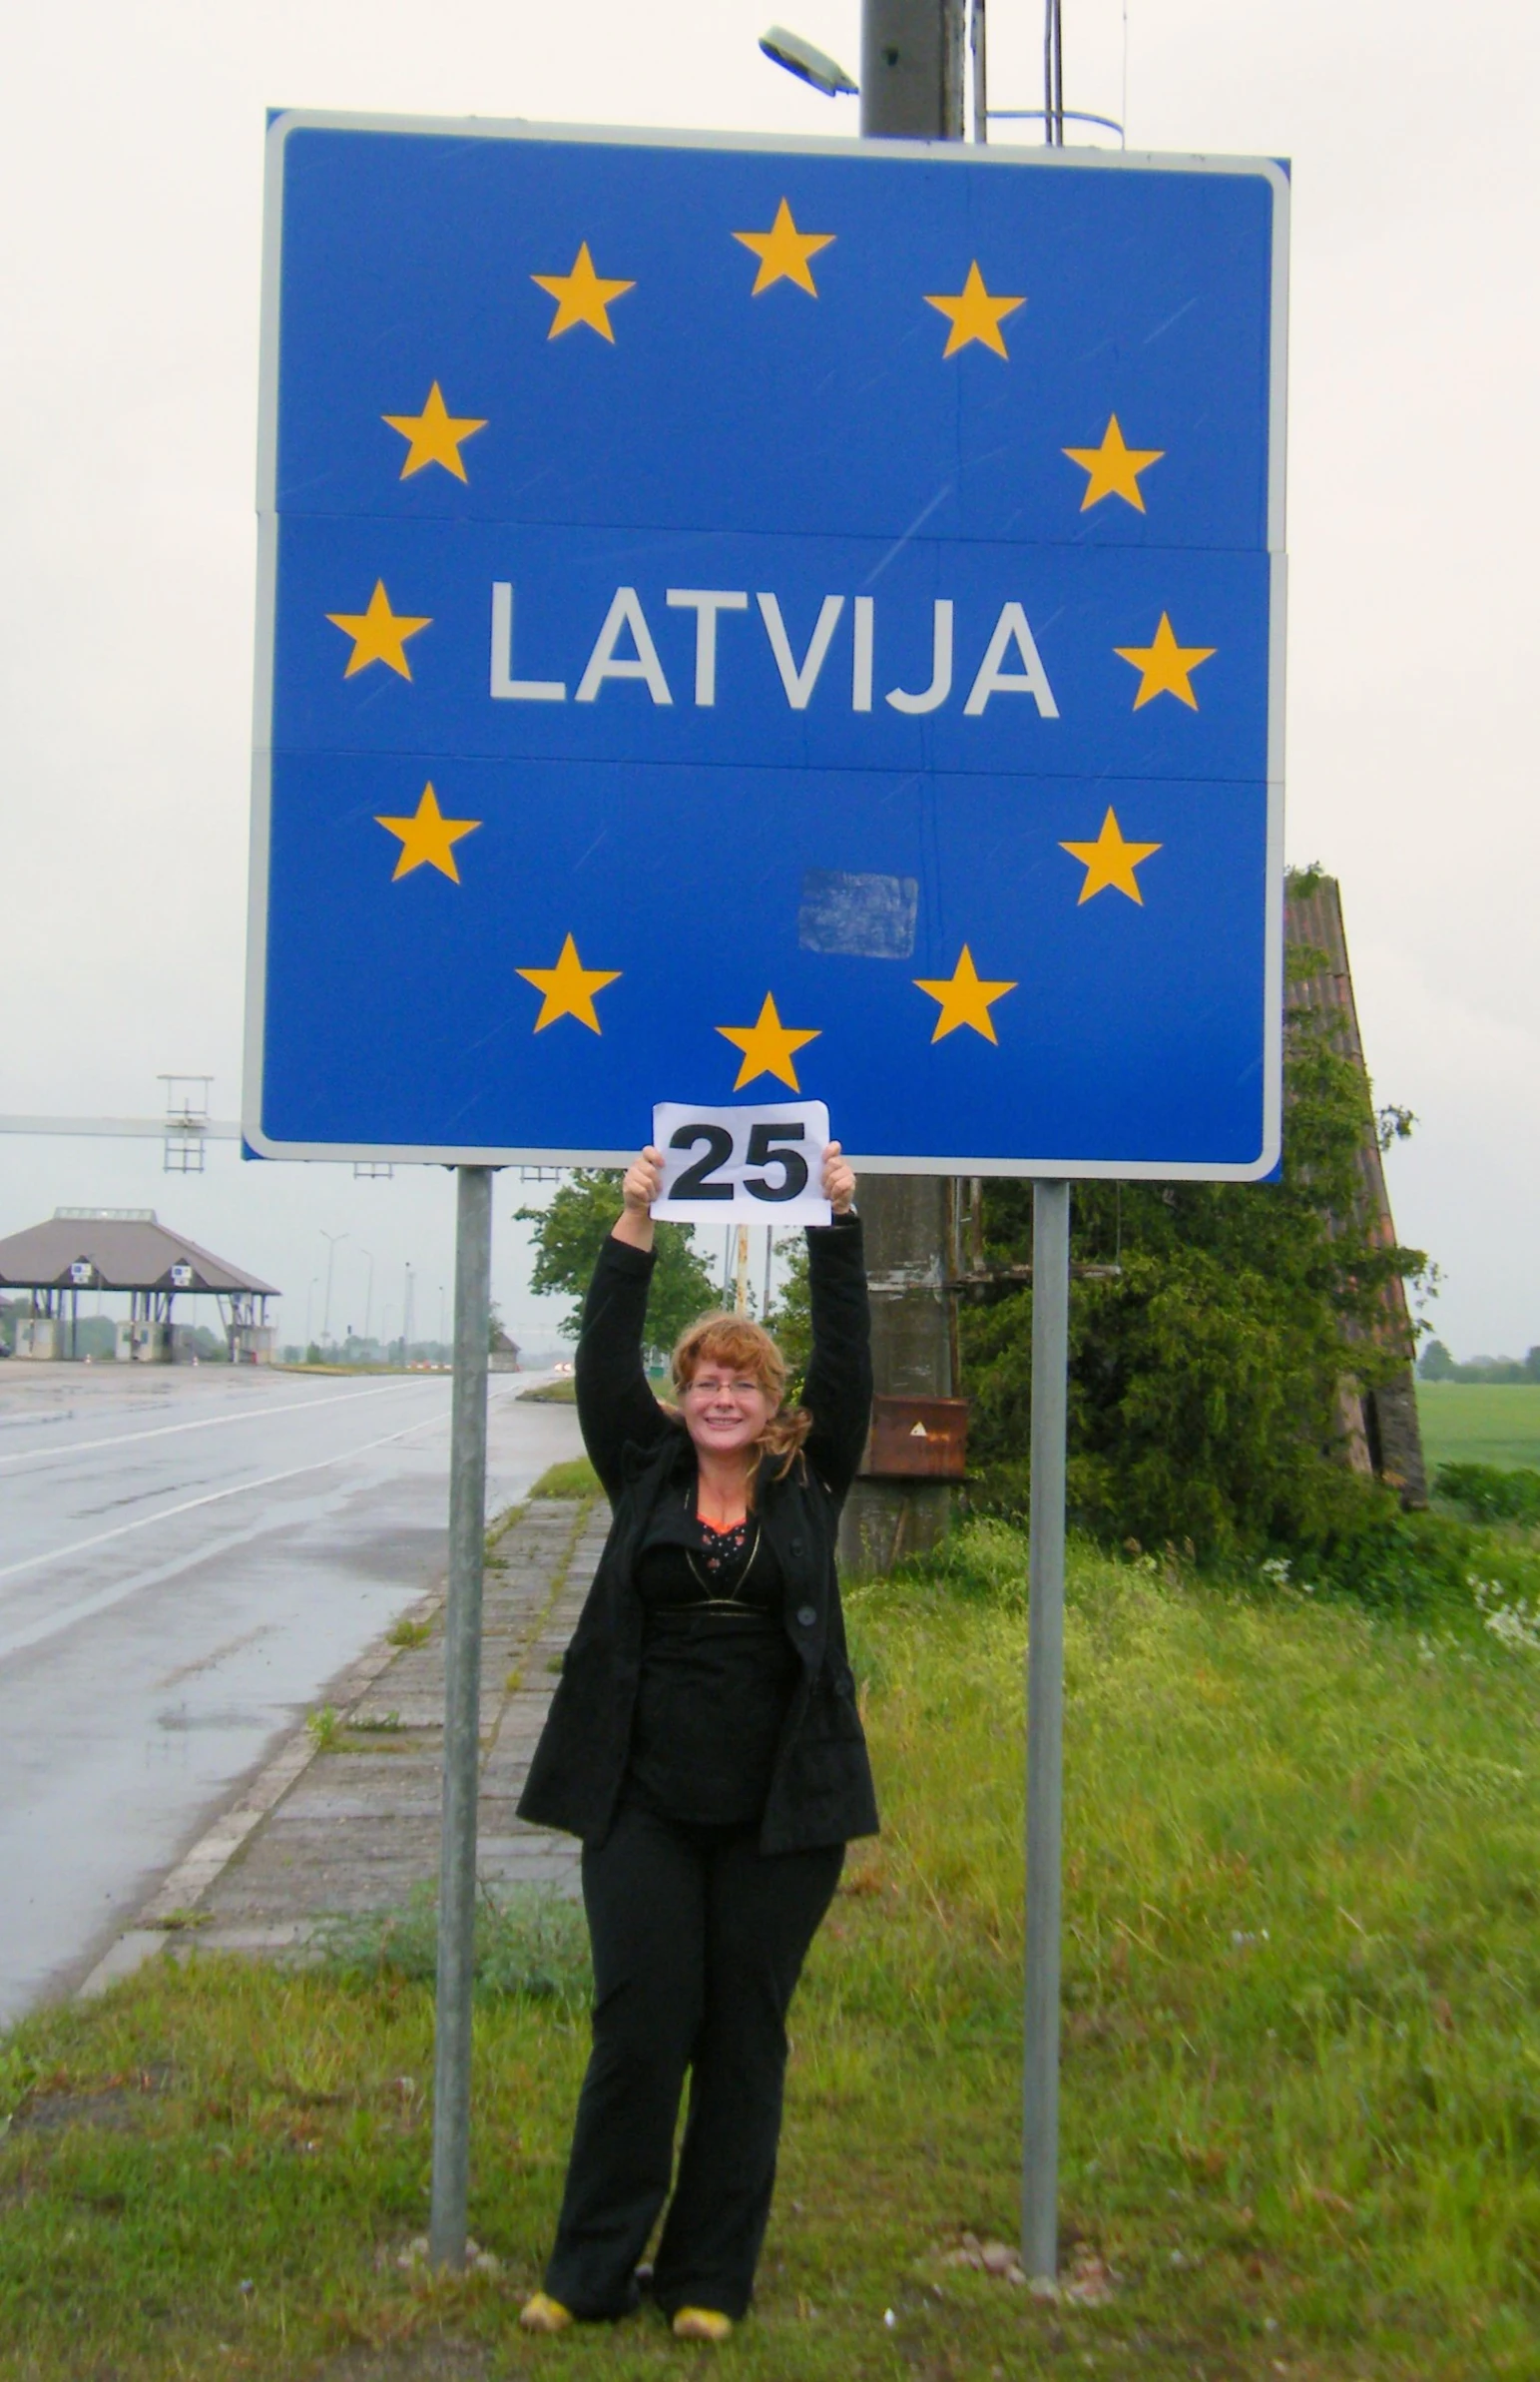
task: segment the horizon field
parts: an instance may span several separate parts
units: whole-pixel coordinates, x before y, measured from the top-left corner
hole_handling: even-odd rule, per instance
[[[1416,1394],[1425,1460],[1429,1471],[1446,1462],[1479,1462],[1506,1469],[1540,1467],[1540,1385],[1433,1383],[1417,1381]]]

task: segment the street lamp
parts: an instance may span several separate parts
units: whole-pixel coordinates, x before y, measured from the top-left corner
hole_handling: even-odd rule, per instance
[[[782,27],[772,26],[759,39],[762,52],[773,62],[827,96],[855,95],[858,87],[841,66],[802,37]]]
[[[317,1228],[328,1243],[328,1256],[321,1333],[322,1344],[329,1342],[329,1312],[335,1245],[351,1236],[345,1233],[330,1234],[322,1228]]]
[[[364,1255],[368,1262],[368,1271],[365,1308],[365,1322],[363,1332],[363,1339],[365,1343],[369,1342],[372,1301],[372,1284],[374,1261],[372,1253],[363,1249],[360,1253]]]

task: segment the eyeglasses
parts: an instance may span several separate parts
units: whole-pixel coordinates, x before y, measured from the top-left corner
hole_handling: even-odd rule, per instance
[[[723,1381],[698,1376],[686,1386],[686,1395],[708,1398],[726,1393],[741,1398],[763,1392],[763,1385],[751,1379],[745,1378]]]

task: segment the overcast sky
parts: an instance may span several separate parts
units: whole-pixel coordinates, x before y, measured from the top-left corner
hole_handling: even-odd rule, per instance
[[[253,630],[255,430],[263,112],[269,104],[853,134],[854,102],[825,102],[762,60],[755,41],[773,11],[856,69],[857,0],[570,0],[560,9],[519,0],[179,0],[62,1],[10,16],[3,100],[5,569],[0,574],[5,893],[0,929],[0,1111],[147,1113],[162,1069],[210,1069],[218,1113],[239,1109]],[[1293,163],[1287,854],[1338,875],[1375,1092],[1417,1111],[1418,1134],[1390,1163],[1397,1228],[1442,1268],[1436,1327],[1460,1355],[1540,1343],[1540,1269],[1531,1214],[1539,1169],[1533,632],[1537,498],[1534,167],[1537,18],[1512,6],[1371,0],[1064,0],[1067,103],[1118,118],[1126,101],[1131,148],[1286,155]],[[140,1204],[286,1289],[290,1335],[319,1311],[327,1232],[339,1233],[331,1323],[360,1323],[372,1250],[375,1327],[414,1262],[419,1329],[434,1331],[452,1246],[452,1182],[438,1170],[355,1184],[346,1168],[244,1167],[225,1145],[201,1180],[163,1178],[157,1144],[0,1140],[0,1234],[67,1204]],[[1038,0],[991,0],[991,98],[998,107],[1041,103]],[[494,1282],[516,1325],[536,1326],[521,1232],[505,1220],[524,1192],[503,1177]]]

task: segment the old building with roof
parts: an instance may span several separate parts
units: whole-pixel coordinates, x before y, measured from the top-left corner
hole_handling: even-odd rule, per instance
[[[117,1328],[117,1355],[122,1362],[169,1363],[178,1353],[177,1301],[215,1300],[233,1363],[270,1363],[275,1335],[267,1320],[267,1301],[279,1295],[275,1288],[163,1225],[153,1209],[64,1208],[48,1220],[0,1240],[0,1292],[30,1292],[30,1307],[15,1318],[15,1354],[22,1358],[66,1360],[76,1354],[81,1292],[127,1293],[131,1313]]]

